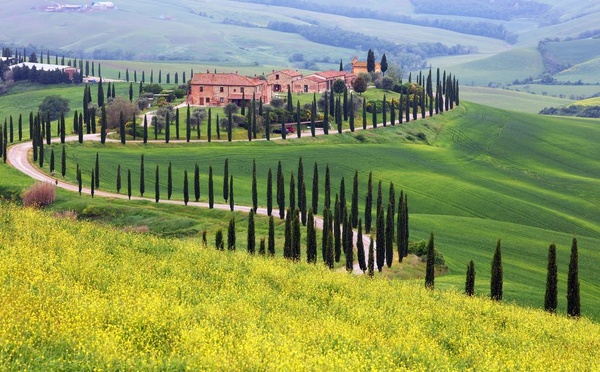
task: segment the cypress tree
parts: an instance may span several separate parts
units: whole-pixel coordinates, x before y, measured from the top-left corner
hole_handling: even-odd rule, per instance
[[[285,219],[285,191],[284,178],[282,168],[281,161],[278,162],[277,177],[277,201],[279,209],[279,213],[280,219]]]
[[[557,291],[558,279],[557,274],[556,251],[556,246],[553,242],[549,247],[547,273],[546,289],[544,306],[545,310],[551,313],[555,313],[557,306]]]
[[[129,88],[129,97],[131,103],[133,100],[133,83],[130,83]]]
[[[351,224],[354,229],[358,226],[358,194],[359,190],[358,177],[358,173],[356,170],[353,181],[352,201],[351,204]]]
[[[92,169],[91,176],[91,182],[90,193],[92,198],[94,197],[95,189],[94,171]]]
[[[290,210],[294,211],[296,209],[295,190],[295,183],[293,171],[290,175],[289,194],[289,206]]]
[[[198,202],[200,198],[200,176],[199,167],[197,163],[195,164],[194,173],[194,197],[196,202]]]
[[[267,112],[265,118],[265,130],[266,140],[269,141],[270,141],[271,130],[270,123],[270,112]]]
[[[77,129],[78,135],[78,141],[81,145],[83,142],[83,137],[84,133],[83,128],[83,115],[81,114],[79,114],[78,121],[78,131]]]
[[[270,215],[269,219],[268,238],[267,245],[268,243],[268,251],[270,256],[274,256],[275,252],[275,234],[274,221],[274,217]]]
[[[229,171],[228,158],[226,158],[224,163],[223,184],[223,198],[226,202],[227,201],[229,197],[229,189],[228,185],[229,179]]]
[[[331,229],[330,213],[329,209],[325,208],[323,212],[323,220],[322,241],[322,258],[325,263],[327,259],[327,239],[329,232]]]
[[[345,184],[345,180],[343,176],[340,181],[340,195],[339,193],[340,199],[340,204],[342,211],[347,205],[346,201]]]
[[[297,137],[300,138],[301,138],[301,119],[300,106],[300,102],[298,99],[297,103],[296,118],[296,129]],[[300,181],[299,184],[301,183]]]
[[[158,203],[160,199],[160,193],[159,174],[159,167],[157,164],[155,174],[155,202]]]
[[[377,128],[377,111],[376,106],[377,105],[373,104],[372,109],[372,126],[373,128]]]
[[[229,191],[229,196],[230,210],[233,211],[235,206],[234,199],[233,180],[233,176],[230,176]]]
[[[120,192],[122,186],[121,171],[121,167],[119,163],[117,169],[116,183],[116,187],[117,193],[121,193]]]
[[[357,240],[356,247],[357,245],[357,256],[359,267],[363,272],[363,273],[367,270],[367,266],[365,260],[365,253],[363,237],[362,230],[362,219],[359,219],[358,225]]]
[[[297,262],[300,261],[301,255],[301,235],[299,215],[298,210],[296,210],[293,217],[292,222],[292,259]]]
[[[253,254],[255,254],[255,228],[254,217],[255,211],[252,209],[250,209],[248,220],[247,242],[247,247],[248,253]]]
[[[175,123],[176,139],[179,140],[180,138],[180,119],[179,108],[176,108],[175,117]]]
[[[316,263],[317,257],[317,249],[316,232],[314,222],[314,218],[312,209],[308,210],[307,225],[307,263]]]
[[[395,228],[394,223],[394,219],[393,206],[391,201],[389,201],[388,204],[386,220],[386,228],[385,232],[386,236],[385,238],[386,250],[386,264],[389,268],[392,266],[393,260],[394,231]]]
[[[402,124],[403,122],[403,105],[404,107],[403,98],[404,96],[402,92],[401,92],[399,96],[398,111],[398,120],[399,124]]]
[[[261,238],[260,240],[259,247],[259,255],[264,256],[265,256],[266,252],[266,249],[265,238]]]
[[[228,237],[227,242],[228,250],[235,250],[236,246],[236,241],[235,220],[235,216],[232,216],[229,222],[228,229]]]
[[[13,120],[12,115],[10,115],[9,124],[9,139],[10,143],[13,143],[14,141],[14,135]],[[48,131],[47,135],[48,137],[50,136],[50,132]],[[48,141],[48,145],[50,144]]]
[[[301,222],[305,227],[307,220],[307,211],[306,190],[306,186],[303,180],[301,188],[301,196],[299,201],[300,215]]]
[[[132,128],[133,140],[135,140],[137,139],[137,135],[136,118],[136,113],[132,114]]]
[[[330,173],[328,164],[326,165],[325,180],[325,202],[324,206],[327,210],[331,208],[331,190],[330,177]]]
[[[379,209],[379,207],[383,207],[382,190],[382,184],[381,179],[378,183],[378,188],[377,199],[376,208]]]
[[[99,158],[99,154],[97,151],[96,155],[95,164],[95,185],[97,189],[99,189],[100,183],[100,169]]]
[[[406,96],[406,100],[405,115],[406,123],[409,123],[410,121],[410,93],[407,89]],[[414,100],[414,94],[413,96],[413,102]]]
[[[126,141],[125,122],[122,110],[120,113],[119,124],[120,142],[125,145]]]
[[[434,236],[433,231],[430,235],[430,237],[427,248],[426,269],[425,283],[425,287],[429,289],[434,289],[435,271],[435,255],[434,240]]]
[[[186,142],[190,142],[191,138],[191,123],[190,110],[190,106],[188,103],[187,107],[186,118]]]
[[[316,94],[316,92],[313,95],[313,100],[311,108],[311,136],[314,138],[316,134],[315,131],[317,112]]]
[[[44,144],[42,140],[40,138],[39,147],[39,165],[42,169],[43,168],[44,162]],[[6,149],[8,146],[6,133],[5,131],[4,140],[5,144],[4,148]],[[5,124],[4,129],[6,129],[6,125]],[[3,157],[6,159],[6,156]]]
[[[390,121],[392,126],[395,126],[396,122],[396,111],[394,103],[394,99],[392,97],[390,104]]]
[[[130,169],[129,169],[128,168],[127,177],[127,189],[128,197],[129,201],[131,199],[132,191],[131,171]]]
[[[22,124],[22,114],[19,114],[18,125],[18,137],[19,141],[22,141],[22,135],[23,131]],[[61,143],[64,143],[64,138],[65,124],[64,113],[61,112],[61,124],[62,122],[61,131],[62,129],[61,136]]]
[[[55,168],[55,163],[54,150],[52,147],[50,155],[50,173],[53,173]]]
[[[267,185],[266,190],[267,196],[267,215],[270,216],[272,215],[273,204],[272,195],[273,191],[272,172],[271,168],[269,168],[267,178]]]
[[[492,263],[491,282],[491,299],[498,301],[502,300],[503,290],[503,273],[501,255],[501,241],[502,240],[498,239],[496,249],[494,254]]]
[[[223,251],[224,249],[223,233],[221,229],[219,229],[216,234],[215,237],[215,246],[217,250],[219,250]]]
[[[209,201],[209,209],[213,209],[214,207],[214,194],[213,175],[213,171],[212,166],[209,166],[209,179],[208,183]]]
[[[143,143],[146,144],[148,139],[148,126],[147,117],[148,116],[144,115],[143,130]]]
[[[252,183],[252,195],[253,211],[256,212],[258,205],[258,194],[257,189],[256,168],[256,163],[254,158],[253,160],[253,164]]]
[[[80,196],[82,192],[82,179],[81,168],[80,170],[79,164],[77,164],[76,173],[76,175],[78,183],[78,190]]]
[[[170,141],[170,120],[169,113],[167,110],[165,121],[165,143],[169,143]]]
[[[106,108],[105,106],[101,106],[101,134],[100,132],[101,139],[101,143],[104,144],[106,140],[107,128],[107,123]]]
[[[335,114],[335,119],[337,126],[338,134],[342,133],[342,111],[340,98],[339,97],[336,99]]]
[[[362,118],[363,130],[366,130],[367,128],[367,114],[366,103],[366,99],[363,98]]]
[[[170,200],[172,195],[173,188],[172,175],[172,166],[171,161],[169,161],[167,179],[167,192],[168,200]]]
[[[473,263],[472,259],[467,267],[466,279],[465,284],[465,294],[469,296],[473,296],[474,294],[475,278],[475,274],[474,261]]]
[[[369,277],[373,277],[374,275],[374,263],[375,259],[374,254],[375,256],[374,249],[374,240],[372,236],[371,235],[370,239],[368,257],[368,266],[367,268]]]
[[[215,127],[216,127],[216,132],[218,141],[219,140],[221,140],[220,126],[219,123],[219,116],[217,113],[216,119],[216,123],[217,123]]]
[[[140,166],[140,181],[139,185],[140,195],[143,197],[145,190],[145,179],[144,160],[144,156],[142,153],[141,157]]]
[[[383,126],[386,127],[387,125],[387,103],[386,96],[385,93],[383,98],[382,105],[382,116]]]
[[[342,108],[343,110],[343,119],[344,121],[348,121],[349,117],[348,96],[348,91],[347,86],[345,86],[343,94]]]
[[[339,262],[341,255],[341,232],[340,223],[341,225],[342,212],[338,194],[336,194],[334,207],[333,224],[334,247],[335,255],[335,262]]]
[[[348,213],[344,213],[344,250],[346,261],[346,269],[350,274],[353,270],[354,261],[353,250],[353,233],[350,222],[349,218]]]
[[[388,202],[391,203],[392,209],[391,208],[392,216],[396,213],[396,211],[395,192],[393,182],[391,182],[389,187]]]
[[[207,141],[210,143],[212,139],[212,115],[210,106],[208,110],[207,129]]]
[[[66,167],[67,169],[66,162],[66,150],[64,144],[62,148],[61,161],[61,174],[63,178],[65,177],[66,173]]]
[[[292,257],[292,232],[291,228],[292,220],[292,216],[289,207],[286,212],[285,222],[284,237],[284,258],[291,259]]]
[[[328,104],[328,96],[327,98],[328,93],[326,92],[325,91],[324,100],[324,108],[323,113],[324,117],[323,122],[323,130],[325,135],[328,135],[329,125],[329,121],[328,117],[329,113]]]
[[[325,262],[327,266],[330,270],[334,268],[334,256],[333,239],[333,235],[331,231],[329,231],[327,236],[326,245],[326,258]]]
[[[313,170],[313,174],[312,195],[312,208],[314,214],[318,213],[318,196],[319,192],[318,179],[318,165],[316,161],[314,164]]]
[[[301,204],[302,192],[302,185],[304,182],[304,177],[303,164],[302,157],[299,157],[297,175],[297,182],[298,180],[297,189],[297,199],[299,203],[299,205]]]
[[[386,250],[385,239],[385,219],[383,207],[382,205],[379,205],[377,210],[376,221],[376,251],[377,267],[379,272],[381,272],[385,262],[385,254]]]
[[[232,119],[232,114],[231,109],[228,114],[228,118],[227,125],[228,123],[227,131],[228,141],[231,142],[232,140],[232,124],[233,120]]]
[[[351,132],[354,132],[355,128],[355,116],[354,105],[353,96],[352,92],[350,96],[349,113],[349,127]]]
[[[580,317],[580,288],[578,276],[578,250],[577,239],[573,238],[571,250],[567,284],[567,315],[571,317]]]
[[[189,201],[189,189],[188,174],[187,170],[184,170],[183,192],[184,201],[184,205],[188,206],[187,205]]]
[[[372,192],[372,172],[369,173],[367,188],[367,191],[365,203],[365,230],[366,234],[371,232],[372,215],[372,203],[373,199]]]

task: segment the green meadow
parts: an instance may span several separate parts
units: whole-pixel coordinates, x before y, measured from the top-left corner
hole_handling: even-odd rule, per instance
[[[296,172],[299,159],[303,161],[307,192],[311,201],[313,165],[318,162],[320,187],[322,193],[325,165],[331,169],[332,197],[340,191],[340,180],[344,176],[347,200],[351,198],[351,181],[355,171],[359,174],[361,215],[368,173],[372,171],[376,190],[378,181],[382,182],[384,203],[387,199],[389,184],[393,182],[398,197],[400,189],[408,194],[411,217],[411,241],[425,240],[432,231],[436,234],[436,246],[444,255],[450,272],[438,281],[445,287],[463,288],[465,266],[473,258],[477,266],[477,288],[480,295],[486,296],[489,280],[489,267],[496,240],[502,237],[505,278],[505,300],[539,308],[543,303],[547,246],[555,241],[559,248],[560,289],[564,291],[570,241],[575,235],[580,241],[580,272],[583,312],[594,319],[598,318],[599,278],[593,264],[599,254],[596,248],[600,242],[600,217],[597,212],[600,195],[598,184],[599,151],[594,144],[599,135],[595,120],[542,117],[465,103],[452,111],[424,120],[398,126],[325,137],[290,139],[286,141],[266,141],[188,144],[143,144],[129,142],[125,145],[114,143],[103,145],[96,143],[66,145],[68,164],[67,178],[73,181],[77,162],[84,170],[84,185],[88,184],[96,153],[100,155],[101,189],[114,191],[117,165],[132,170],[134,195],[138,195],[140,156],[145,156],[146,196],[154,197],[154,171],[159,165],[162,198],[166,197],[166,170],[171,160],[174,174],[174,198],[181,198],[184,169],[191,173],[197,162],[201,171],[201,200],[207,201],[208,166],[213,166],[216,202],[225,202],[220,195],[224,160],[229,158],[229,174],[234,177],[235,203],[251,205],[251,162],[256,159],[259,199],[259,205],[266,205],[266,178],[269,168],[275,173],[278,162],[282,162],[287,184],[291,173]],[[565,300],[561,296],[560,309],[564,312]],[[319,205],[322,210],[323,198],[320,194]]]

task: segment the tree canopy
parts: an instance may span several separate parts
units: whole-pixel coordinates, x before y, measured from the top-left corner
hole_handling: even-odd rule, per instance
[[[61,113],[65,113],[69,111],[69,104],[67,100],[57,95],[50,95],[45,98],[39,106],[39,111],[44,114],[49,113],[50,119],[54,120],[58,119],[61,115]]]

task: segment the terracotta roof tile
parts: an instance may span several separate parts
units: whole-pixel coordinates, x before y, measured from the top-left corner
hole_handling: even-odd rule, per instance
[[[265,82],[257,78],[250,78],[236,74],[228,73],[196,73],[193,77],[191,84],[196,85],[230,86],[257,86],[261,85]]]

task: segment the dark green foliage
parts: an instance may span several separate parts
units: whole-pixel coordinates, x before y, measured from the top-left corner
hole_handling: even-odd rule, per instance
[[[340,208],[343,210],[347,205],[346,199],[345,184],[345,180],[343,176],[340,181],[340,192],[339,196],[340,202]]]
[[[350,97],[350,102],[348,110],[349,124],[349,128],[351,132],[355,132],[355,112],[353,94],[351,94]]]
[[[121,168],[120,164],[118,164],[117,169],[116,183],[116,187],[117,193],[121,193],[120,192],[122,185],[121,172]]]
[[[362,119],[363,129],[364,130],[368,129],[367,128],[367,112],[366,103],[366,99],[363,99]]]
[[[571,317],[579,317],[581,312],[580,307],[580,286],[578,276],[578,250],[577,239],[573,238],[571,250],[567,283],[567,315]]]
[[[233,179],[233,176],[230,176],[229,189],[229,198],[230,210],[233,211],[235,206],[234,199]]]
[[[365,233],[371,233],[372,215],[372,204],[373,200],[372,187],[372,172],[369,172],[368,182],[367,187],[367,192],[365,202]]]
[[[475,274],[474,261],[473,263],[472,259],[467,267],[466,279],[465,284],[465,294],[469,296],[473,296],[474,294],[475,282]]]
[[[553,313],[556,312],[557,304],[558,300],[557,299],[558,292],[557,294],[558,277],[557,274],[556,251],[556,246],[553,242],[549,248],[548,257],[547,274],[546,287],[544,307],[546,311]]]
[[[329,93],[325,92],[324,97],[324,106],[323,113],[324,117],[323,124],[324,135],[328,135],[329,127],[329,120],[328,115],[329,117],[328,98],[328,94]]]
[[[255,226],[254,219],[255,211],[252,209],[250,209],[248,220],[247,239],[247,247],[248,253],[253,254],[255,253],[255,246],[256,242],[255,235]]]
[[[328,234],[331,229],[331,222],[330,213],[329,209],[325,208],[323,212],[323,219],[322,240],[322,257],[323,261],[326,261],[327,257],[327,240]]]
[[[95,189],[94,172],[92,169],[91,176],[91,182],[90,193],[92,198],[94,197]]]
[[[367,61],[367,71],[370,73],[375,71],[375,59],[374,52],[370,49],[368,50]]]
[[[385,213],[382,206],[380,205],[377,210],[376,221],[376,253],[377,267],[379,272],[381,272],[385,262],[385,253],[386,249],[385,240]]]
[[[216,232],[215,241],[215,246],[217,250],[219,250],[223,251],[224,249],[223,233],[221,229],[220,229]]]
[[[372,110],[372,126],[373,128],[377,128],[377,111],[374,107]]]
[[[277,177],[277,201],[279,209],[279,215],[280,219],[285,219],[285,185],[283,173],[282,168],[281,161],[278,162]]]
[[[355,171],[355,173],[353,181],[353,186],[351,206],[351,214],[350,212],[351,220],[351,224],[354,229],[358,226],[358,195],[359,191],[358,176],[358,171]]]
[[[501,301],[503,293],[503,274],[501,254],[501,239],[498,239],[496,249],[493,258],[492,262],[491,281],[491,287],[490,285],[491,293],[491,300]]]
[[[393,184],[391,181],[389,188],[388,198],[388,202],[392,204],[391,205],[392,209],[391,210],[393,216],[396,212],[395,190]]]
[[[333,269],[334,267],[334,256],[333,239],[333,235],[331,231],[329,231],[327,236],[326,243],[326,256],[325,263],[329,269]]]
[[[127,176],[127,189],[128,199],[131,199],[132,191],[131,173],[131,171],[132,170],[128,169]]]
[[[264,256],[265,256],[266,252],[266,248],[265,239],[263,238],[260,239],[259,248],[259,255]]]
[[[228,229],[228,237],[227,242],[228,250],[235,250],[236,246],[236,241],[235,220],[235,216],[232,216],[232,217],[229,222]]]
[[[384,53],[381,59],[380,65],[381,71],[383,76],[385,76],[385,72],[386,72],[388,68],[388,64],[386,54]]]
[[[292,227],[292,246],[291,244],[292,251],[292,259],[295,261],[300,261],[301,257],[301,237],[300,222],[298,210],[293,212]]]
[[[397,233],[396,237],[397,249],[399,258],[399,262],[402,262],[402,259],[408,255],[408,243],[409,239],[408,218],[407,195],[401,190],[399,201],[399,207],[397,221]]]
[[[328,164],[326,165],[325,180],[325,202],[324,206],[327,210],[331,208],[331,191],[330,176],[330,172]]]
[[[125,121],[122,110],[120,113],[119,124],[119,131],[121,144],[125,144],[126,142]]]
[[[289,207],[286,212],[285,222],[284,237],[284,250],[283,254],[284,258],[291,259],[293,254],[292,249],[292,215]]]
[[[63,178],[65,177],[66,173],[67,164],[66,163],[66,150],[64,144],[62,148],[61,159],[61,174]]]
[[[314,163],[313,172],[312,194],[312,209],[314,214],[318,213],[318,196],[319,192],[318,179],[318,166],[317,162]]]
[[[370,239],[368,257],[368,268],[367,266],[368,274],[371,277],[375,276],[374,275],[374,263],[375,259],[374,254],[375,256],[374,249],[374,240],[372,236],[371,235]]]
[[[228,158],[226,158],[225,161],[224,165],[223,182],[223,198],[226,202],[227,201],[229,197],[229,188],[228,184],[229,180],[229,171]]]
[[[209,179],[208,183],[209,197],[209,209],[213,209],[214,207],[214,192],[213,175],[213,171],[212,166],[209,166]]]
[[[340,202],[338,194],[336,194],[334,207],[333,224],[334,245],[335,255],[335,262],[339,262],[341,255],[341,228],[340,224],[342,223],[342,211]]]
[[[298,182],[297,187],[297,198],[299,207],[301,208],[302,200],[301,202],[302,196],[302,191],[303,193],[302,186],[303,182],[304,184],[304,174],[302,157],[300,157],[298,162],[297,179]]]
[[[270,215],[269,219],[268,238],[268,251],[270,256],[274,256],[275,252],[275,234],[274,221],[274,217]]]
[[[140,166],[140,181],[139,185],[140,195],[143,197],[145,190],[145,173],[144,156],[142,153],[141,157]]]
[[[210,142],[211,142],[212,138],[212,116],[211,109],[210,106],[208,110],[207,129],[207,141]]]
[[[345,263],[346,270],[351,273],[353,270],[354,260],[353,237],[353,233],[348,213],[344,213],[344,223],[343,221],[344,229],[344,240],[343,238],[344,244],[344,251],[346,260]]]
[[[189,201],[189,189],[188,174],[187,170],[184,170],[183,192],[184,202],[185,206],[186,204],[186,207]]]
[[[160,192],[159,173],[159,167],[157,164],[155,174],[155,202],[158,203],[160,199]]]
[[[357,240],[356,247],[357,245],[357,256],[359,267],[363,272],[363,273],[367,270],[367,266],[365,260],[365,251],[362,230],[362,219],[359,219],[358,225]]]
[[[231,109],[228,114],[227,129],[227,133],[228,141],[231,142],[232,140],[232,128],[233,122]]]
[[[188,103],[187,107],[186,116],[186,142],[190,142],[191,138],[191,124],[190,107]]]
[[[76,169],[76,176],[78,184],[78,190],[80,196],[82,192],[82,175],[81,170],[79,164],[77,164]]]
[[[303,226],[307,225],[306,224],[307,216],[307,211],[306,190],[306,186],[304,182],[302,182],[301,189],[301,195],[299,201],[300,219]]]
[[[273,203],[272,195],[273,191],[272,171],[269,167],[267,178],[267,186],[266,190],[267,194],[267,215],[270,216],[272,215]]]
[[[434,240],[434,236],[433,231],[430,236],[427,248],[426,268],[425,279],[425,287],[429,289],[434,289],[435,271],[435,255]]]
[[[53,173],[55,168],[55,161],[54,150],[52,147],[50,155],[50,170],[49,168],[50,173]]]
[[[289,194],[289,207],[292,211],[296,209],[295,191],[295,181],[293,171],[290,175]]]
[[[99,158],[99,154],[97,151],[95,161],[95,169],[94,167],[95,175],[95,187],[98,189],[100,186],[100,169]]]
[[[382,105],[382,122],[384,127],[388,126],[387,125],[387,103],[386,96],[385,93],[383,98]]]
[[[143,143],[146,144],[148,139],[148,124],[146,115],[144,115],[143,128]]]
[[[257,161],[253,160],[252,179],[252,196],[253,210],[255,213],[258,207],[258,193],[257,189],[256,168],[256,162]]]
[[[180,138],[180,119],[179,108],[176,108],[175,117],[175,121],[176,139],[179,140]]]
[[[388,202],[386,221],[385,240],[386,247],[385,245],[386,251],[386,264],[389,269],[392,265],[393,261],[394,232],[395,228],[394,223],[394,215],[392,201]]]
[[[315,131],[316,120],[317,112],[316,93],[314,93],[313,96],[313,100],[311,108],[311,136],[314,137],[315,137],[316,134]]]
[[[306,237],[307,245],[307,263],[317,263],[317,242],[315,226],[313,212],[311,208],[308,212],[307,225],[307,239]]]
[[[167,184],[168,200],[170,200],[172,195],[173,188],[172,169],[172,165],[170,161],[168,167],[168,171],[167,178],[168,176]]]
[[[194,198],[196,202],[198,202],[200,198],[200,173],[198,164],[196,162],[194,169]]]

